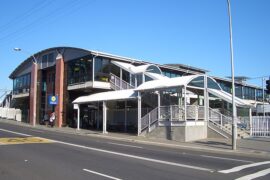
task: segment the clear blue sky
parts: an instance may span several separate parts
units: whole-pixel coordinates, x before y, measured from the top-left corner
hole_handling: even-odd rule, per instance
[[[0,89],[7,88],[12,89],[12,81],[8,79],[9,74],[29,55],[19,52],[13,52],[13,47],[19,47],[33,53],[55,46],[73,46],[93,50],[97,50],[118,55],[150,61],[161,64],[168,63],[179,63],[193,66],[209,70],[209,74],[222,77],[231,76],[229,42],[229,32],[226,0],[23,0],[1,1],[0,12],[0,82]],[[254,77],[270,75],[270,0],[231,0],[235,62],[235,75]],[[250,82],[254,84],[262,85],[259,79]]]

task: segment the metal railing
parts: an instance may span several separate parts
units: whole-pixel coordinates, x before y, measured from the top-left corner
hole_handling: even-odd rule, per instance
[[[148,129],[148,133],[152,130],[152,126],[158,121],[160,125],[161,124],[166,125],[164,126],[171,125],[178,125],[185,121],[185,111],[183,107],[181,106],[176,105],[173,105],[169,106],[163,106],[157,107],[147,114],[141,118],[141,127],[142,131]],[[191,118],[188,120],[193,120],[198,121],[196,120],[204,119],[204,107],[202,106],[197,106],[193,105],[191,106],[187,106],[187,113],[193,114],[188,116]]]
[[[252,118],[251,129],[251,133],[250,131],[251,136],[264,137],[270,137],[270,116],[264,116],[266,117],[260,116],[253,116]]]
[[[218,111],[213,109],[209,108],[209,122],[210,122],[217,127],[226,132],[229,134],[231,134],[231,130],[227,127],[231,127],[232,125],[232,118],[224,115]]]
[[[151,126],[157,122],[158,120],[158,107],[157,107],[151,111],[147,114],[141,118],[141,131],[143,132],[144,130],[148,129],[148,132],[151,132]]]
[[[118,77],[115,75],[111,73],[110,74],[110,80],[111,88],[115,90],[130,89],[134,89],[135,87],[127,82],[123,80],[122,80]]]
[[[162,121],[180,121],[184,120],[184,110],[182,106],[172,105],[170,106],[162,106],[159,108],[160,112],[160,115],[159,120]]]

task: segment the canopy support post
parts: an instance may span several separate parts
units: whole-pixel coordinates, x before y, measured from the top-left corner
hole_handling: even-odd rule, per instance
[[[103,134],[106,134],[107,132],[107,108],[106,103],[107,102],[103,101]]]
[[[138,92],[138,130],[137,135],[139,136],[141,132],[141,94],[142,93]]]

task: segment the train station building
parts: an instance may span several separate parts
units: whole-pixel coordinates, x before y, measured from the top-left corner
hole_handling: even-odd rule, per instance
[[[22,121],[33,125],[42,123],[46,114],[48,115],[54,111],[56,115],[56,126],[60,128],[66,126],[101,131],[105,133],[114,131],[161,137],[162,138],[187,141],[205,138],[215,133],[224,136],[231,136],[222,127],[230,123],[230,114],[232,110],[231,97],[231,80],[207,75],[206,70],[181,64],[161,64],[94,51],[72,47],[54,47],[37,52],[25,60],[10,74],[9,78],[13,80],[13,91],[10,106],[22,110]],[[262,102],[263,92],[261,88],[241,82],[236,82],[236,101],[238,115],[246,118],[251,116],[253,107]]]

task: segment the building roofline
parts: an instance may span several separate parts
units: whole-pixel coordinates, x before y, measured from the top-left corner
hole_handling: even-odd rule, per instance
[[[38,52],[32,55],[31,55],[15,68],[9,76],[10,80],[14,78],[14,74],[22,67],[30,61],[32,61],[33,56],[36,57],[37,57],[41,54],[47,51],[55,50],[58,51],[61,49],[73,49],[88,52],[93,55],[98,56],[100,56],[123,61],[132,63],[143,64],[151,64],[156,65],[161,68],[164,68],[172,70],[181,71],[188,73],[194,74],[195,75],[204,73],[209,71],[198,68],[190,66],[188,66],[180,64],[179,65],[183,66],[183,68],[179,67],[170,66],[169,64],[163,64],[152,63],[151,61],[147,61],[121,56],[116,55],[99,51],[85,49],[81,48],[65,46],[61,46],[57,47],[54,47],[45,49]],[[261,87],[256,86],[244,83],[234,82],[237,84],[252,87],[257,89],[261,89]],[[232,82],[231,81],[230,79],[222,78],[214,76],[210,76],[213,77],[215,79],[224,81],[228,82]],[[201,71],[203,73],[201,73],[197,71]],[[184,69],[187,68],[189,69]]]
[[[235,81],[235,85],[236,84],[244,86],[247,86],[258,89],[262,89],[263,88],[255,85],[253,85],[246,83],[245,83],[241,82],[243,83]],[[210,76],[213,77],[215,79],[225,81],[230,83],[233,81],[231,79],[218,77],[214,76]]]
[[[183,67],[183,68],[196,70],[204,73],[209,72],[209,70],[204,70],[206,69],[198,68],[193,66],[177,63],[178,64],[171,63],[169,64],[165,64],[163,65],[175,67],[177,68],[178,67]]]

